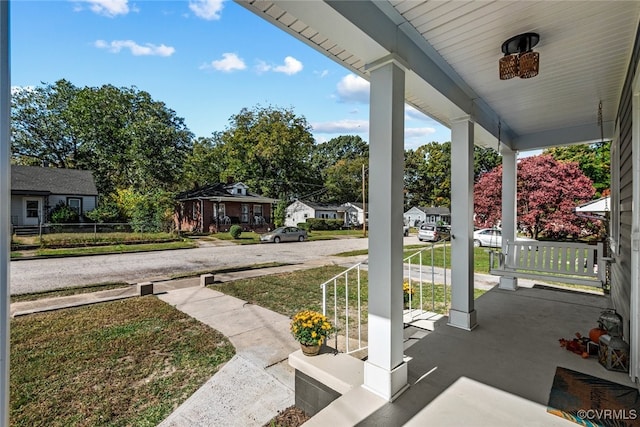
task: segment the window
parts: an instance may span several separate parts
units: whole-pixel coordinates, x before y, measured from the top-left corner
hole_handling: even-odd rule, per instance
[[[196,201],[192,201],[192,219],[194,219],[194,220],[198,218],[198,202]]]
[[[75,211],[78,215],[82,215],[82,199],[78,198],[67,198],[67,206],[68,206]]]
[[[248,223],[249,221],[249,205],[247,204],[242,204],[241,207],[241,222],[244,223]]]
[[[255,216],[262,216],[263,214],[263,206],[261,205],[253,205],[253,212]]]
[[[39,202],[36,200],[27,200],[26,203],[26,214],[27,218],[39,218]]]

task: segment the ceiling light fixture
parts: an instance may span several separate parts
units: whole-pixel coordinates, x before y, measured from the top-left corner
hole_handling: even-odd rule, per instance
[[[540,38],[539,34],[535,33],[525,33],[513,37],[509,39],[502,44],[502,51],[504,55],[499,61],[499,74],[501,80],[511,79],[515,77],[526,78],[536,77],[539,71],[539,53],[532,50],[537,44]]]

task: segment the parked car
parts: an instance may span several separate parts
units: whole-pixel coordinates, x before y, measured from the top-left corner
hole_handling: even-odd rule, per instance
[[[437,225],[433,224],[425,224],[420,225],[418,232],[418,239],[421,241],[430,241],[434,242],[439,240],[439,234],[437,229]]]
[[[302,242],[308,238],[307,231],[296,227],[281,227],[260,236],[260,242],[270,242],[277,243],[291,241],[298,241]]]
[[[474,231],[473,236],[473,241],[474,247],[490,247],[497,248],[502,246],[502,241],[501,230],[493,228],[485,228]]]

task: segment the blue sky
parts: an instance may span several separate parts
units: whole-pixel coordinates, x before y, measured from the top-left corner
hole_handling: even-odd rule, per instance
[[[309,122],[316,141],[323,142],[340,135],[355,134],[368,141],[368,83],[306,45],[231,1],[208,0],[157,1],[99,0],[67,1],[13,0],[11,4],[11,78],[13,86],[34,86],[64,78],[79,87],[109,84],[121,87],[135,87],[150,93],[154,99],[163,102],[185,120],[187,126],[197,136],[211,136],[212,132],[224,130],[229,124],[229,118],[244,108],[251,109],[258,105],[290,108]],[[431,141],[450,141],[450,130],[407,106],[405,137],[405,149],[415,148]]]

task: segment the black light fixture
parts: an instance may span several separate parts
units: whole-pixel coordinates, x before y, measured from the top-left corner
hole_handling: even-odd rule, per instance
[[[501,80],[511,79],[515,77],[526,78],[536,77],[539,71],[539,53],[532,50],[537,44],[540,38],[539,34],[530,32],[515,36],[509,39],[502,44],[502,51],[504,55],[499,61],[499,74]]]

